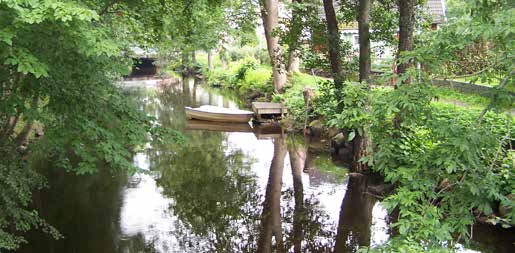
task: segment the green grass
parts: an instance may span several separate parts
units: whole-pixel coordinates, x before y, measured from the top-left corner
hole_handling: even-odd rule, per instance
[[[447,88],[439,87],[435,87],[434,89],[437,100],[435,103],[454,104],[463,107],[475,108],[475,109],[479,108],[483,108],[489,104],[490,99],[476,94],[469,94],[461,93],[455,90]]]

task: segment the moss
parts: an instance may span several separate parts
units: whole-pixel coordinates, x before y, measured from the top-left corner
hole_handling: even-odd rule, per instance
[[[332,161],[330,156],[323,154],[324,155],[320,155],[315,159],[315,163],[318,169],[321,171],[329,174],[335,176],[336,179],[342,181],[346,178],[348,173],[348,169],[344,167],[335,165]]]

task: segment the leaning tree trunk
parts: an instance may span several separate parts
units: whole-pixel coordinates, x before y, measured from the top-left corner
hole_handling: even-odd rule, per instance
[[[274,87],[277,92],[282,92],[287,79],[286,76],[286,72],[283,66],[281,56],[282,58],[282,52],[281,48],[279,44],[279,38],[273,35],[274,29],[276,29],[278,25],[278,0],[260,0],[261,10],[261,14],[269,56],[271,60],[273,73],[273,83]]]
[[[369,85],[371,70],[371,52],[369,28],[371,4],[372,0],[359,0],[358,7],[358,21],[359,43],[360,48],[359,57],[359,80]],[[362,172],[367,170],[368,168],[367,164],[361,163],[360,160],[368,155],[367,151],[371,145],[371,141],[367,132],[367,127],[364,127],[361,135],[357,135],[353,140],[353,155],[352,170],[355,172]],[[362,109],[366,110],[369,108],[364,108]]]
[[[298,48],[299,44],[299,40],[302,32],[302,20],[301,13],[299,13],[298,6],[294,6],[292,12],[292,17],[290,25],[290,41],[288,51],[288,58],[287,69],[288,73],[299,72],[300,62]],[[292,0],[292,4],[300,4],[303,0]]]
[[[415,22],[415,12],[416,0],[404,0],[398,1],[399,11],[399,35],[398,52],[397,59],[402,52],[409,51],[413,50],[413,37]],[[401,74],[405,73],[412,63],[410,62],[406,63],[397,63],[397,73]],[[408,84],[411,80],[407,80]]]
[[[329,57],[333,77],[336,90],[341,90],[343,87],[344,76],[341,59],[340,33],[339,33],[337,20],[333,5],[333,0],[323,0],[325,16],[326,16],[327,36],[328,43]],[[336,93],[339,94],[339,92]]]

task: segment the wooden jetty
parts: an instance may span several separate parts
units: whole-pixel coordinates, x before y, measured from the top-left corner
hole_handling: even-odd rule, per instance
[[[282,128],[280,124],[261,124],[253,126],[253,130],[254,134],[258,140],[263,139],[265,139],[284,138],[286,135],[283,128]]]
[[[284,117],[282,116],[287,113],[287,110],[285,106],[280,103],[260,102],[253,102],[252,105],[252,110],[254,113],[255,119],[259,122],[263,122],[270,119],[280,118]]]

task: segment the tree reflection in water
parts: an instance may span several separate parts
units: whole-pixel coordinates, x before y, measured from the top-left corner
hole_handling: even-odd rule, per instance
[[[371,238],[372,212],[376,200],[373,196],[366,194],[367,188],[367,184],[369,179],[365,176],[350,176],[348,181],[346,194],[342,202],[334,252],[342,253],[351,252],[355,252],[362,246],[370,246]]]
[[[286,144],[282,138],[274,139],[274,153],[270,168],[268,183],[266,188],[266,192],[263,211],[262,214],[261,229],[258,243],[257,252],[272,252],[273,247],[272,242],[272,237],[275,237],[275,247],[277,251],[281,252],[283,248],[283,240],[281,218],[281,206],[280,202],[281,198],[281,193],[282,179],[284,164],[284,159],[286,155]]]
[[[152,148],[147,152],[152,170],[157,172],[157,184],[163,188],[163,194],[173,200],[168,211],[178,218],[174,225],[173,235],[184,252],[353,252],[361,246],[370,244],[371,211],[375,201],[363,193],[366,188],[366,180],[350,177],[347,191],[342,203],[338,226],[330,220],[329,215],[324,211],[315,192],[307,195],[302,181],[304,168],[315,167],[313,153],[308,151],[306,143],[298,140],[277,138],[273,140],[273,156],[269,170],[267,184],[265,190],[261,191],[251,167],[253,161],[239,149],[227,149],[227,133],[201,131],[183,131],[187,138],[186,144],[180,145],[173,143],[152,143]],[[184,130],[186,124],[185,119],[184,106],[195,104],[195,98],[202,95],[194,88],[192,92],[184,81],[182,87],[184,93],[162,90],[156,94],[158,100],[147,99],[152,103],[146,103],[145,110],[156,116],[160,124],[170,129]],[[293,183],[292,187],[283,189],[282,185],[285,169],[288,163],[285,155],[289,153],[289,161]]]
[[[329,216],[323,211],[317,198],[314,194],[305,199],[302,178],[302,172],[306,164],[307,149],[304,143],[289,138],[287,146],[283,139],[277,138],[274,141],[274,154],[270,168],[263,209],[261,217],[260,236],[258,243],[257,252],[329,252],[334,242],[334,230],[329,221]],[[285,156],[289,152],[291,168],[292,166],[293,188],[282,191],[282,181]]]

